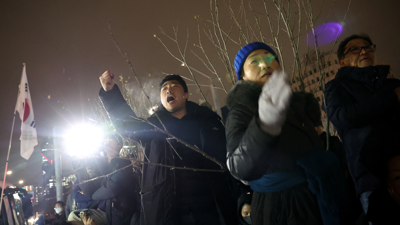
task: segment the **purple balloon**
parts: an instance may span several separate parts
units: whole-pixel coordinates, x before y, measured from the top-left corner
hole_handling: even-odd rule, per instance
[[[322,46],[328,44],[332,42],[342,33],[343,29],[343,27],[338,23],[331,22],[329,23],[323,24],[318,26],[314,28],[317,39],[318,46]],[[314,36],[312,31],[311,30],[308,34],[308,38],[306,35],[305,40],[305,42],[310,46],[314,47],[315,45]]]

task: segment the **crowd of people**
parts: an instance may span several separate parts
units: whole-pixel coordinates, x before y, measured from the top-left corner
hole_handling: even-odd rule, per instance
[[[326,135],[321,119],[321,107],[312,93],[292,92],[288,74],[281,70],[279,60],[273,49],[265,43],[257,42],[249,43],[238,51],[234,63],[238,81],[227,95],[226,105],[229,113],[224,122],[217,114],[208,108],[190,101],[187,85],[180,75],[167,75],[159,82],[161,104],[148,119],[138,118],[126,101],[114,79],[114,74],[107,70],[100,77],[101,88],[98,95],[118,134],[139,141],[146,151],[140,174],[134,173],[130,160],[117,157],[122,146],[114,139],[108,140],[106,151],[107,161],[101,162],[99,168],[83,168],[77,172],[77,178],[69,202],[77,205],[66,212],[64,202],[57,202],[55,209],[58,216],[54,224],[161,225],[250,225],[319,224],[323,225],[350,224],[400,224],[400,145],[398,128],[400,124],[400,81],[392,76],[389,66],[376,65],[375,46],[367,34],[347,36],[340,44],[337,53],[341,66],[335,78],[326,85],[326,106],[323,110],[338,132],[339,137]],[[90,179],[109,174],[101,179]]]

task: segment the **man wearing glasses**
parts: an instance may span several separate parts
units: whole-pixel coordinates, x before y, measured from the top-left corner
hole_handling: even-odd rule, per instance
[[[365,146],[373,142],[378,144],[377,152],[386,134],[385,131],[399,119],[400,80],[394,79],[390,75],[390,66],[376,65],[376,59],[375,55],[376,45],[372,43],[371,39],[368,35],[362,34],[360,35],[353,35],[343,40],[338,47],[337,54],[341,66],[335,78],[326,85],[327,111],[328,117],[337,130],[339,135],[343,141],[350,173],[355,184],[357,194],[360,198],[361,203],[365,214],[367,214],[369,201],[368,200],[369,195],[379,186],[380,182],[365,166],[360,163],[360,154]]]

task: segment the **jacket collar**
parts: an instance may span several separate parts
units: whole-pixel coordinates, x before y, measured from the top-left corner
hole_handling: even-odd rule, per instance
[[[184,116],[192,116],[197,117],[200,119],[208,119],[213,117],[218,118],[220,117],[215,113],[206,107],[204,106],[200,106],[197,104],[191,101],[187,101],[186,104],[187,115]],[[172,116],[165,108],[162,104],[160,104],[156,112],[158,116],[167,118]],[[152,115],[151,117],[155,116],[156,115]]]
[[[387,75],[389,74],[390,66],[385,65],[381,65],[379,66],[371,66],[362,68],[350,67],[341,67],[338,72],[335,78],[336,79],[348,79],[353,80],[357,82],[362,83],[366,85],[371,87],[375,87],[375,84],[379,84],[383,82],[386,78]]]

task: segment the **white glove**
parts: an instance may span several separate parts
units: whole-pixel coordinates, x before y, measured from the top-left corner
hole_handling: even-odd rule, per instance
[[[264,85],[262,89],[262,92],[259,98],[259,116],[261,124],[261,129],[266,132],[270,134],[275,136],[280,134],[286,117],[286,111],[289,106],[289,103],[292,92],[291,87],[289,84],[289,75],[282,71],[275,70],[271,76]]]

